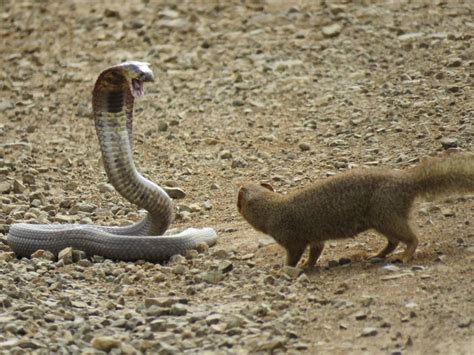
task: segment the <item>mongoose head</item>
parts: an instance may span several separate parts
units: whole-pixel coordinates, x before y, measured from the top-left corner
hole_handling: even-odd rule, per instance
[[[242,210],[252,205],[254,201],[264,196],[269,192],[274,192],[273,188],[270,184],[266,183],[259,183],[261,184],[253,183],[244,183],[240,188],[238,193],[237,206],[240,213],[242,214]]]
[[[237,201],[237,207],[240,214],[256,229],[265,233],[266,233],[266,222],[267,217],[266,213],[268,210],[268,203],[277,195],[270,184],[264,183],[260,184],[254,183],[245,183],[239,189]]]

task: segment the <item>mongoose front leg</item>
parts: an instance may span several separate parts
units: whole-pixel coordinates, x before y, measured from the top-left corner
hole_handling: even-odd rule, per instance
[[[306,247],[306,245],[300,246],[302,245],[293,245],[289,247],[286,247],[287,255],[287,265],[290,266],[295,267],[298,263]]]
[[[315,241],[310,243],[310,248],[308,260],[301,266],[304,268],[313,268],[319,258],[324,248],[324,242],[319,241]]]

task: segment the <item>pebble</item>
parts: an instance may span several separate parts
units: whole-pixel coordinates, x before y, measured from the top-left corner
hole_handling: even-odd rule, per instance
[[[307,151],[311,150],[311,146],[307,143],[303,143],[305,142],[299,144],[299,146],[300,150],[303,151]]]
[[[330,25],[322,27],[322,29],[321,30],[324,36],[329,38],[338,36],[341,32],[343,28],[341,27],[343,26],[338,23],[335,23]]]
[[[103,193],[111,193],[115,191],[115,189],[112,184],[102,182],[97,185],[100,192]]]
[[[361,336],[364,337],[374,336],[378,334],[378,332],[377,328],[371,327],[365,327],[362,331]]]
[[[71,247],[67,247],[67,248],[61,250],[58,254],[58,261],[63,261],[61,262],[65,265],[72,264],[73,262],[73,250]]]
[[[217,284],[224,279],[224,276],[222,271],[209,271],[211,272],[202,273],[201,276],[202,281],[203,281],[210,284]]]
[[[97,336],[93,338],[91,342],[91,346],[95,349],[96,349],[108,352],[115,348],[120,348],[121,344],[120,340],[113,338],[115,337],[107,336]]]

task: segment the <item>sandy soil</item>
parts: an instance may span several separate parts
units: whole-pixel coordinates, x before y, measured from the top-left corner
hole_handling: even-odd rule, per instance
[[[469,354],[474,348],[473,318],[474,202],[473,195],[420,203],[415,210],[413,224],[418,229],[421,241],[415,259],[407,265],[371,264],[364,259],[385,242],[372,231],[353,239],[329,243],[316,269],[306,272],[307,279],[292,279],[283,275],[284,250],[246,224],[236,211],[235,196],[240,181],[268,181],[283,193],[348,169],[378,167],[404,169],[416,164],[422,157],[438,155],[449,147],[472,152],[474,131],[474,4],[469,1],[389,2],[329,3],[314,1],[129,1],[121,7],[114,1],[2,1],[0,5],[1,54],[0,59],[0,235],[5,240],[10,224],[17,221],[80,222],[119,224],[137,220],[142,213],[115,193],[100,193],[99,184],[106,182],[91,116],[90,95],[97,74],[107,66],[129,59],[148,61],[157,76],[135,108],[135,160],[141,172],[157,183],[178,186],[186,192],[186,199],[179,200],[175,227],[212,226],[219,232],[219,243],[197,262],[200,271],[223,256],[234,264],[234,269],[221,284],[197,287],[197,294],[186,292],[189,283],[179,274],[163,284],[137,277],[133,284],[141,292],[124,294],[126,308],[135,309],[148,297],[185,295],[198,309],[247,316],[245,310],[263,306],[271,309],[238,334],[212,329],[204,335],[182,323],[168,341],[179,352],[282,352],[305,353]],[[113,286],[91,276],[72,288],[76,299],[85,299],[93,289],[98,313],[105,311]],[[51,351],[78,352],[89,349],[88,337],[59,346],[60,331],[48,326],[36,348],[24,346],[23,350],[42,352],[49,335]],[[3,290],[7,290],[23,261],[2,258]],[[16,352],[10,340],[36,336],[5,330],[9,321],[4,321],[1,349]],[[14,316],[25,299],[7,293],[12,305],[4,307],[0,317]],[[212,344],[198,343],[183,350],[182,339],[222,339]],[[129,344],[138,352],[166,351],[137,346],[132,340],[142,335],[135,329]],[[79,201],[94,205],[91,213],[77,213],[73,208]],[[54,277],[75,272],[72,265],[55,268]],[[341,258],[350,258],[350,264],[335,266]],[[273,319],[280,334],[271,333]],[[53,290],[48,298],[59,298]],[[122,353],[134,352],[122,346]],[[39,308],[49,306],[39,301]]]

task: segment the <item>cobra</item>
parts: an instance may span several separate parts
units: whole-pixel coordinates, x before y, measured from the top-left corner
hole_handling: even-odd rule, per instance
[[[56,254],[68,246],[84,251],[88,256],[99,255],[109,259],[128,261],[143,260],[153,262],[167,261],[172,255],[184,253],[187,249],[196,248],[201,241],[213,246],[217,238],[216,232],[211,228],[196,229],[190,228],[176,234],[163,235],[173,220],[173,204],[166,192],[159,186],[142,176],[137,170],[133,160],[132,133],[134,100],[144,94],[144,83],[154,81],[154,75],[147,63],[130,61],[107,68],[99,75],[92,93],[93,114],[106,174],[110,182],[123,197],[147,211],[147,215],[142,220],[131,225],[122,227],[72,224],[34,224],[20,223],[11,225],[7,238],[8,243],[17,256],[28,257],[39,249],[48,250]]]

